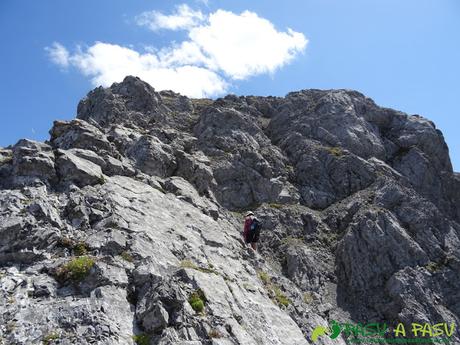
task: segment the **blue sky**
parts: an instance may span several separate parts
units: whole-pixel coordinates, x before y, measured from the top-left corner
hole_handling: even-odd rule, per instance
[[[374,99],[377,104],[424,116],[434,121],[444,134],[455,170],[460,171],[460,136],[455,132],[460,126],[458,101],[460,93],[460,0],[365,0],[237,1],[210,1],[97,0],[64,1],[4,0],[0,2],[0,26],[2,51],[0,55],[0,70],[3,81],[0,85],[1,101],[0,147],[12,144],[23,137],[39,140],[47,139],[53,119],[70,119],[76,116],[77,102],[99,82],[106,83],[117,76],[103,70],[104,64],[99,64],[104,55],[120,52],[134,64],[132,68],[141,68],[146,74],[151,66],[163,66],[161,72],[176,73],[177,57],[184,52],[182,43],[203,47],[213,30],[221,30],[225,22],[245,30],[245,25],[260,29],[255,37],[262,42],[265,36],[280,59],[266,57],[263,45],[255,52],[241,42],[233,42],[235,56],[226,57],[219,53],[226,47],[218,47],[204,56],[193,55],[194,74],[178,75],[180,83],[172,85],[190,93],[192,89],[213,96],[225,93],[264,95],[284,95],[290,91],[308,88],[344,88],[355,89]],[[179,4],[188,4],[186,13],[193,23],[179,22],[179,27],[167,27],[171,22],[161,22],[159,13],[167,17],[180,12]],[[67,55],[57,63],[50,56],[57,43]],[[186,84],[200,79],[201,86]],[[207,23],[213,18],[217,21],[214,27]],[[172,81],[167,74],[162,85]],[[151,77],[160,82],[158,71]],[[229,58],[238,68],[228,65]],[[100,41],[104,46],[95,46]]]

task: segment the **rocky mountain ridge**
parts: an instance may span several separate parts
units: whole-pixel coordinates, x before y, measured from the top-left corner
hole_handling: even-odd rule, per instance
[[[130,77],[107,88],[97,88],[79,103],[76,120],[55,122],[46,143],[24,139],[0,153],[0,344],[309,344],[313,329],[332,320],[362,322],[453,322],[460,324],[460,174],[453,172],[443,135],[430,120],[377,106],[372,100],[353,90],[302,90],[283,97],[228,96],[216,100],[188,98],[167,90],[158,92],[138,78]],[[243,213],[251,208],[264,223],[258,255],[243,246],[240,235]],[[335,339],[320,337],[316,344],[349,344],[345,336]],[[458,330],[452,340],[460,343]]]

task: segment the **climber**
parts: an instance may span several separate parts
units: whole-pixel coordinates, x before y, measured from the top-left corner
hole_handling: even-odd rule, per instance
[[[250,244],[253,250],[257,252],[257,243],[259,239],[260,231],[260,221],[255,217],[253,212],[249,211],[245,216],[244,226],[243,233],[243,237],[245,244]]]

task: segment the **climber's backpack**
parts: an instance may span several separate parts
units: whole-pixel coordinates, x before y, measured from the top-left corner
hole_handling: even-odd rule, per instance
[[[253,218],[253,219],[250,226],[250,231],[253,232],[259,231],[261,227],[261,223],[257,218]]]

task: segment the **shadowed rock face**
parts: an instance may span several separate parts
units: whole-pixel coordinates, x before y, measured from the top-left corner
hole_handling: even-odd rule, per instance
[[[0,152],[0,344],[39,344],[43,342],[66,344],[132,344],[143,339],[151,344],[309,344],[312,330],[333,320],[345,322],[456,322],[460,322],[460,176],[453,172],[443,135],[430,120],[380,107],[359,92],[345,90],[304,90],[282,97],[228,96],[218,100],[190,99],[170,91],[157,92],[138,78],[129,77],[107,89],[97,88],[79,103],[77,120],[56,121],[45,144],[24,139]],[[252,209],[263,224],[259,254],[244,248],[240,238],[244,211]],[[317,344],[348,344],[347,340],[321,337]],[[191,300],[199,296],[205,308],[201,314],[192,308]],[[460,341],[458,332],[454,333],[454,343]]]

